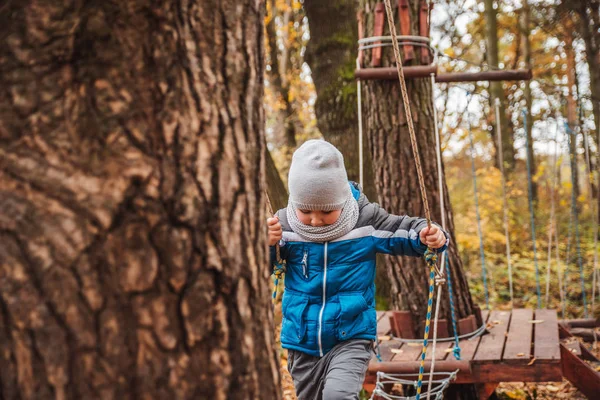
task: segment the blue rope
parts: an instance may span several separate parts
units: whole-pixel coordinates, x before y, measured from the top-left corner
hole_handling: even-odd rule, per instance
[[[539,270],[537,257],[536,240],[534,216],[532,184],[531,165],[530,154],[528,150],[529,148],[529,140],[527,128],[527,109],[522,109],[523,119],[523,124],[525,132],[526,144],[526,159],[528,183],[528,198],[530,213],[530,221],[534,255],[534,261],[536,276],[537,304],[539,310],[541,307],[541,294]]]
[[[481,225],[481,219],[479,209],[478,199],[477,192],[477,183],[475,165],[474,144],[470,121],[469,120],[468,127],[471,150],[471,167],[473,180],[474,192],[474,199],[476,211],[476,215],[480,249],[480,256],[482,267],[482,271],[484,287],[485,298],[486,304],[486,308],[489,309],[489,294],[487,280],[487,276],[483,243],[483,239]]]
[[[570,155],[570,156],[572,187],[571,196],[571,210],[574,221],[576,238],[575,236],[577,254],[579,270],[580,270],[580,280],[582,293],[584,312],[585,319],[588,317],[587,302],[586,300],[585,283],[583,265],[582,261],[579,231],[577,205],[576,207],[575,185],[578,183],[575,181],[576,155]],[[569,151],[570,152],[572,136],[576,135],[570,128],[567,122],[564,123],[568,134]]]
[[[456,361],[461,359],[458,333],[456,321],[454,300],[453,297],[453,291],[451,273],[450,269],[448,253],[446,255],[446,261],[445,265],[448,284],[448,288],[450,304],[452,323],[455,339],[455,345],[453,351]]]

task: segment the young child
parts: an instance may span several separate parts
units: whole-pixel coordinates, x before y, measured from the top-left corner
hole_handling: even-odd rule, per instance
[[[399,255],[422,256],[428,247],[444,251],[448,241],[443,231],[434,224],[428,229],[426,219],[391,215],[374,203],[370,203],[356,183],[348,182],[342,154],[330,143],[320,140],[309,140],[294,153],[288,179],[290,197],[287,208],[278,211],[275,217],[267,219],[272,260],[274,260],[275,244],[280,242],[280,257],[287,262],[282,309],[283,315],[281,335],[282,347],[288,349],[288,369],[293,379],[298,399],[302,400],[325,399],[358,399],[376,336],[375,285],[375,265],[376,253]]]

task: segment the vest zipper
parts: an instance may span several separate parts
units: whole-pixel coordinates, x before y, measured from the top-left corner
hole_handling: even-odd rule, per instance
[[[322,288],[323,288],[322,295],[322,301],[323,303],[319,315],[319,333],[318,340],[319,346],[320,356],[323,357],[322,336],[322,322],[323,314],[325,306],[326,298],[326,290],[327,268],[327,248],[328,242],[324,242],[324,272]]]
[[[304,253],[303,257],[302,262],[303,273],[304,277],[308,279],[308,267],[307,263],[308,251],[305,250]]]

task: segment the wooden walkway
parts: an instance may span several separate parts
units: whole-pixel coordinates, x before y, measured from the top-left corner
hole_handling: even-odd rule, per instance
[[[435,371],[458,371],[456,383],[475,383],[496,384],[500,382],[545,382],[562,380],[561,365],[561,353],[558,323],[556,311],[544,309],[515,309],[511,311],[482,311],[481,316],[487,325],[489,333],[470,339],[460,341],[461,361],[456,361],[452,352],[454,342],[438,342],[436,346]],[[378,332],[380,348],[381,362],[374,356],[370,364],[365,382],[365,389],[372,390],[377,370],[389,373],[415,373],[419,371],[422,343],[404,343],[389,339],[394,321],[393,312],[378,312]],[[431,355],[431,343],[428,348],[425,369],[429,370]]]

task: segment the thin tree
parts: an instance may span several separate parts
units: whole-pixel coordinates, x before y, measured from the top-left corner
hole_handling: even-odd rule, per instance
[[[4,2],[0,9],[3,30],[0,48],[0,384],[0,399],[280,399],[279,366],[274,344],[268,282],[265,218],[265,152],[263,102],[263,32],[264,4],[260,1],[171,3],[139,1],[114,2]]]

